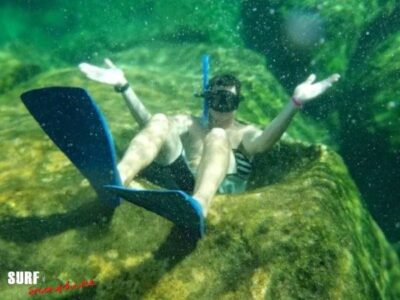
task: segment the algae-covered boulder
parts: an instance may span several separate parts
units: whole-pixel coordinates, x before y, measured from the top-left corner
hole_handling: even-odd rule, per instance
[[[400,212],[399,201],[400,186],[398,182],[400,166],[399,121],[399,50],[400,6],[398,1],[360,1],[356,0],[326,1],[255,1],[245,1],[243,8],[244,37],[246,45],[266,55],[267,66],[288,92],[303,78],[309,73],[313,72],[322,77],[334,72],[340,73],[341,79],[332,91],[322,96],[324,103],[316,102],[306,106],[305,111],[328,126],[333,143],[328,145],[337,147],[345,161],[372,213],[390,240],[397,242],[400,235],[399,217]]]
[[[65,58],[71,61],[76,61],[81,54],[91,57],[107,51],[119,51],[127,49],[153,41],[176,43],[206,43],[223,46],[241,46],[243,43],[240,37],[240,1],[216,1],[212,0],[200,1],[191,0],[178,2],[164,1],[121,1],[117,3],[105,2],[100,5],[95,1],[63,3],[66,7],[64,13],[73,19],[76,9],[82,12],[82,22],[76,30],[71,31],[67,28],[63,28],[67,33],[67,38],[63,39],[62,53],[55,53],[64,55],[67,51]],[[91,18],[94,9],[100,18]],[[83,45],[79,52],[76,48],[76,44]],[[54,11],[49,11],[48,14],[54,14]],[[104,22],[105,17],[109,22]]]
[[[388,152],[392,154],[400,152],[400,136],[399,132],[400,122],[400,84],[399,80],[400,68],[400,34],[394,34],[382,43],[378,45],[370,55],[370,59],[366,62],[364,67],[355,79],[359,81],[359,87],[363,92],[363,99],[362,103],[364,112],[369,115],[363,117],[368,120],[367,129],[370,134],[384,133],[388,141]]]
[[[397,299],[400,294],[398,261],[395,254],[361,202],[357,191],[339,157],[329,150],[316,146],[307,146],[297,143],[283,143],[268,154],[258,158],[258,167],[249,192],[230,196],[217,196],[212,204],[207,221],[207,236],[196,243],[169,222],[128,203],[123,203],[112,215],[99,206],[92,191],[62,155],[45,139],[39,137],[40,131],[36,129],[31,132],[38,138],[34,149],[44,153],[49,159],[30,154],[29,161],[36,175],[25,181],[24,188],[9,186],[5,196],[2,190],[2,203],[0,229],[2,263],[5,270],[33,269],[47,278],[39,287],[57,286],[61,282],[78,282],[93,279],[96,286],[74,291],[63,291],[62,296],[76,297],[80,296],[89,299],[211,299],[221,298],[242,299],[281,299],[296,298],[319,299]],[[28,287],[2,285],[1,293],[4,300],[27,295]],[[3,180],[7,185],[12,184],[15,178]],[[59,298],[57,293],[48,293],[49,298]]]
[[[400,56],[399,48],[400,36],[398,32],[392,32],[395,20],[399,20],[400,6],[396,14],[389,16],[388,20],[376,23],[368,28],[372,37],[359,46],[358,54],[349,72],[349,79],[345,84],[342,93],[338,95],[336,103],[339,112],[340,126],[332,127],[332,132],[340,129],[339,136],[340,148],[353,175],[370,208],[372,213],[390,240],[394,242],[398,241],[400,234],[399,217],[400,211],[399,200],[400,186],[398,182],[400,166],[400,137],[399,133],[400,117],[399,86]]]
[[[144,0],[136,1],[122,0],[117,2],[107,1],[99,2],[94,0],[82,1],[59,1],[43,1],[40,6],[36,2],[23,3],[23,7],[30,12],[25,15],[19,24],[21,28],[18,32],[17,37],[23,40],[29,38],[33,29],[40,42],[35,46],[52,53],[70,62],[76,62],[83,57],[95,57],[111,51],[119,51],[152,41],[179,43],[206,43],[223,46],[243,45],[240,35],[241,27],[240,14],[241,5],[240,1],[217,1],[213,0],[197,1],[193,0],[179,1],[168,1]],[[15,3],[11,13],[20,15],[20,5]],[[0,3],[0,8],[5,9],[11,5],[4,7]]]
[[[37,63],[29,60],[23,59],[17,55],[16,55],[9,49],[3,49],[0,53],[0,64],[1,68],[0,77],[0,94],[6,91],[23,82],[28,80],[33,77],[41,71],[41,66]]]
[[[4,125],[1,130],[0,219],[1,270],[34,270],[40,272],[40,283],[34,287],[47,287],[93,279],[95,286],[46,293],[46,298],[119,299],[286,299],[295,298],[318,299],[395,299],[400,297],[400,266],[396,255],[365,208],[341,158],[326,147],[309,145],[287,139],[269,152],[256,158],[256,168],[246,193],[215,196],[207,220],[207,235],[197,243],[165,219],[125,202],[113,211],[100,205],[93,190],[67,159],[43,133],[18,98],[21,92],[28,89],[51,85],[65,85],[86,86],[106,115],[118,147],[122,150],[134,133],[135,127],[121,99],[117,98],[111,88],[87,81],[76,69],[66,68],[43,73],[0,96],[0,116]],[[138,47],[134,52],[121,53],[117,58],[126,70],[131,83],[152,111],[164,111],[171,113],[176,110],[199,112],[197,100],[186,100],[194,90],[200,89],[196,58],[203,49],[196,51],[189,47],[179,53],[185,62],[179,70],[169,48],[164,46],[155,56]],[[243,79],[246,99],[240,117],[247,120],[252,110],[257,116],[256,121],[261,124],[270,120],[269,114],[260,121],[258,117],[271,103],[271,111],[278,111],[285,94],[268,73],[261,66],[259,57],[248,51],[241,54],[232,50],[217,49],[211,52],[216,70],[223,71],[225,67],[246,74]],[[28,298],[28,286],[0,285],[1,299]],[[294,122],[292,136],[315,134],[313,126],[300,116]],[[251,101],[253,97],[265,104],[261,106]],[[0,276],[2,283],[7,281],[4,271]]]
[[[268,65],[286,88],[291,88],[310,72],[316,72],[323,77],[335,72],[345,75],[350,68],[358,46],[363,42],[366,28],[377,19],[387,17],[396,9],[396,1],[386,1],[383,5],[382,1],[336,0],[320,1],[316,0],[298,1],[245,1],[242,8],[244,40],[248,46],[266,55],[268,60]]]

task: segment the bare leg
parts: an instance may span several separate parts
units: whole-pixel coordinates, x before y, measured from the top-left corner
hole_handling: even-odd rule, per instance
[[[162,164],[167,164],[171,162],[179,156],[182,150],[182,145],[178,136],[165,115],[161,114],[155,114],[150,120],[144,129],[139,132],[133,139],[130,144],[118,166],[118,170],[120,174],[123,184],[126,185],[143,169],[156,159]]]
[[[217,191],[227,172],[229,165],[231,147],[227,136],[225,130],[218,128],[214,128],[207,136],[204,143],[204,147],[196,178],[196,182],[194,190],[193,197],[199,201],[202,206],[204,216],[206,216],[210,202]]]

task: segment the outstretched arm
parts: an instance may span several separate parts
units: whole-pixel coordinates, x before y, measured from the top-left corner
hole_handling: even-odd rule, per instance
[[[338,81],[340,77],[339,74],[335,74],[321,81],[313,83],[317,77],[313,74],[308,77],[306,81],[297,86],[291,99],[277,117],[262,131],[254,129],[249,131],[244,137],[243,144],[249,154],[254,154],[263,152],[270,149],[281,137],[288,127],[293,117],[299,109],[306,103],[311,101],[326,91],[334,82]]]
[[[151,117],[151,115],[130,86],[122,70],[116,67],[109,59],[105,59],[105,63],[109,68],[104,68],[95,66],[87,63],[83,63],[79,64],[80,70],[90,79],[113,86],[116,91],[121,93],[132,115],[140,127],[144,127],[147,123]]]

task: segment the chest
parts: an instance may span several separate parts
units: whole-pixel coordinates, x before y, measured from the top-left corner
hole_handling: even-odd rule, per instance
[[[201,154],[204,144],[205,139],[210,132],[209,128],[205,128],[199,124],[194,124],[186,134],[182,138],[183,145],[186,151],[196,155],[197,154]],[[241,145],[243,138],[244,132],[244,128],[237,126],[232,127],[232,128],[225,130],[228,139],[231,147],[231,149],[238,149]]]

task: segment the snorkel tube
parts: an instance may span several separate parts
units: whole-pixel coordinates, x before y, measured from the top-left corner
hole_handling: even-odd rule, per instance
[[[209,66],[210,58],[208,54],[202,56],[202,88],[203,96],[204,92],[208,89],[208,82]],[[208,113],[209,107],[208,103],[204,97],[203,104],[203,110],[201,119],[204,126],[207,125],[208,121]]]

